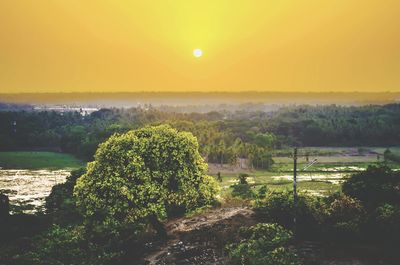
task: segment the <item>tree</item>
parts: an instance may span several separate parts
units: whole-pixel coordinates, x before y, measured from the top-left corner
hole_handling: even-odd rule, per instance
[[[79,178],[74,189],[77,204],[87,221],[103,224],[123,223],[146,219],[161,233],[163,232],[159,221],[179,211],[184,212],[212,202],[218,190],[218,185],[212,177],[206,175],[207,165],[199,154],[197,139],[190,133],[177,131],[166,125],[147,127],[129,132],[125,134],[116,134],[112,136],[105,142],[101,144],[96,152],[94,161],[88,164],[86,173]]]
[[[392,170],[384,164],[380,165],[371,165],[364,171],[354,174],[343,183],[342,190],[346,195],[359,199],[365,206],[373,208],[386,203],[397,204],[400,200],[400,173]]]

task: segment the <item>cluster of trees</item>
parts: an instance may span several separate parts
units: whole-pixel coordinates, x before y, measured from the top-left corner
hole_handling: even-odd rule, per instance
[[[341,106],[303,106],[285,107],[275,111],[250,111],[195,113],[178,113],[161,111],[155,108],[103,109],[86,116],[82,116],[76,112],[68,112],[62,113],[42,111],[0,111],[0,150],[27,150],[38,149],[57,150],[74,154],[90,162],[99,144],[115,133],[121,133],[147,125],[164,124],[169,124],[179,130],[192,132],[198,139],[200,152],[208,162],[221,164],[226,163],[241,165],[240,161],[247,161],[247,166],[257,168],[268,168],[272,162],[270,154],[274,148],[296,145],[301,146],[374,146],[397,145],[400,134],[400,103],[382,106],[345,107]]]
[[[4,126],[0,126],[0,150],[53,150],[71,153],[81,158],[89,161],[93,159],[93,155],[99,144],[115,133],[121,133],[150,124],[168,124],[182,131],[192,132],[199,139],[199,148],[202,155],[211,163],[224,163],[237,164],[240,159],[245,159],[249,167],[268,168],[272,163],[270,154],[276,140],[273,134],[248,132],[243,132],[242,129],[237,129],[223,121],[222,114],[213,112],[205,114],[199,114],[195,113],[189,114],[163,112],[153,109],[132,108],[134,109],[103,109],[88,116],[82,116],[76,112],[69,112],[61,113],[44,111],[40,112],[28,112],[24,111],[12,112],[0,112],[0,123]]]
[[[392,104],[383,106],[363,106],[359,107],[327,106],[301,106],[283,107],[275,111],[250,111],[195,113],[178,113],[161,111],[155,108],[103,109],[86,116],[82,116],[76,112],[59,113],[43,111],[39,112],[29,111],[0,111],[0,121],[2,125],[0,129],[0,150],[24,148],[57,147],[65,151],[76,153],[85,156],[93,155],[97,145],[115,132],[123,132],[149,124],[169,123],[175,127],[189,131],[198,137],[202,154],[211,155],[216,162],[219,153],[226,152],[225,157],[232,157],[231,151],[222,151],[233,145],[236,140],[262,148],[267,150],[276,147],[294,144],[308,146],[345,145],[349,146],[390,145],[396,145],[400,132],[400,104]],[[221,158],[226,161],[230,159]]]
[[[166,233],[161,222],[169,218],[183,215],[206,205],[213,205],[220,188],[214,178],[206,175],[207,165],[199,150],[201,146],[193,134],[182,130],[190,127],[207,140],[222,137],[218,130],[212,132],[218,136],[205,137],[206,130],[196,129],[203,124],[179,121],[174,121],[178,130],[169,125],[148,126],[125,133],[115,134],[99,146],[94,156],[94,161],[89,163],[87,168],[73,172],[66,182],[55,186],[46,201],[47,215],[31,216],[3,216],[0,220],[0,264],[37,264],[41,265],[60,264],[125,264],[142,256],[146,238],[165,237]],[[385,165],[369,166],[366,171],[354,174],[343,183],[342,192],[322,199],[305,194],[300,195],[295,203],[291,192],[270,192],[265,185],[255,193],[246,181],[247,175],[239,175],[239,183],[233,187],[234,196],[254,199],[256,211],[261,222],[266,221],[276,224],[260,224],[241,230],[238,235],[238,241],[227,245],[228,256],[233,264],[274,264],[278,265],[301,264],[301,260],[291,246],[292,233],[288,229],[295,229],[297,238],[344,243],[355,243],[368,242],[385,246],[388,252],[396,254],[392,249],[400,244],[400,172],[393,171]],[[100,119],[113,120],[113,111],[103,111],[94,115],[106,115]],[[236,138],[239,131],[229,127],[227,140]],[[243,155],[240,146],[246,145],[235,140],[232,145]],[[385,261],[389,264],[398,257],[387,256]],[[221,126],[225,123],[206,121]],[[297,221],[295,227],[292,222],[295,216]]]
[[[282,108],[273,113],[271,117],[266,118],[267,122],[267,130],[279,136],[287,138],[284,142],[306,146],[384,146],[397,145],[400,132],[400,104],[390,104],[383,106],[374,106],[346,107],[333,105],[329,106],[303,106]]]
[[[88,163],[88,168],[73,172],[66,182],[55,186],[46,201],[47,212],[45,226],[39,235],[25,243],[22,253],[18,242],[19,238],[13,237],[12,233],[7,233],[8,225],[0,220],[0,227],[7,236],[0,240],[15,241],[9,248],[0,248],[0,264],[88,264],[125,264],[129,260],[137,260],[144,249],[144,234],[148,237],[154,236],[165,237],[166,233],[161,222],[169,218],[182,215],[203,206],[213,204],[220,188],[214,178],[206,175],[207,165],[198,151],[198,142],[191,133],[179,132],[167,125],[147,127],[111,137],[99,146],[93,162]]]
[[[392,255],[399,255],[394,250],[400,243],[400,172],[394,171],[384,165],[369,166],[367,170],[353,175],[343,183],[342,192],[326,197],[320,198],[304,194],[300,195],[294,204],[292,192],[268,192],[266,196],[256,196],[255,208],[259,216],[263,219],[280,224],[289,229],[295,228],[297,238],[309,240],[316,240],[324,242],[346,244],[364,244],[379,245],[391,255],[384,256],[387,265],[399,258]],[[295,215],[297,221],[295,227],[293,221]]]
[[[261,221],[276,223],[277,224],[259,224],[261,227],[253,227],[254,231],[260,230],[258,234],[246,234],[236,243],[228,247],[230,257],[234,264],[297,264],[301,259],[307,264],[320,264],[317,256],[310,259],[303,255],[300,259],[295,259],[296,254],[287,249],[288,244],[294,244],[288,235],[280,226],[290,230],[296,231],[296,239],[316,241],[328,244],[347,245],[363,245],[378,246],[381,252],[379,259],[384,264],[397,264],[399,256],[397,250],[400,240],[400,172],[391,169],[384,163],[378,165],[369,166],[366,171],[352,174],[342,185],[342,191],[326,197],[316,197],[306,193],[300,193],[295,204],[292,191],[269,191],[267,186],[262,186],[257,190],[246,182],[248,174],[240,174],[237,184],[232,185],[232,196],[247,200],[254,200],[254,208]],[[269,238],[271,232],[274,236],[278,232],[287,235],[274,239]],[[269,229],[267,235],[263,235],[262,227]],[[280,247],[281,252],[273,252],[276,247]],[[277,262],[278,256],[281,263]]]

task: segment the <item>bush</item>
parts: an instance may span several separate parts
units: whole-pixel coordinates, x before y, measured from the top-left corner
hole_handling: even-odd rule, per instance
[[[400,200],[400,178],[400,172],[395,172],[385,165],[379,165],[377,166],[369,166],[366,171],[354,174],[343,183],[342,190],[345,194],[358,199],[364,203],[364,205],[370,208],[375,208],[385,203],[399,204]]]
[[[293,193],[289,191],[282,192],[270,192],[263,198],[257,198],[255,205],[255,210],[258,215],[265,220],[275,222],[289,228],[292,228],[294,224],[294,219],[296,216],[296,228],[299,233],[309,233],[311,232],[317,234],[316,226],[322,222],[323,216],[322,209],[319,205],[319,201],[315,198],[302,194],[298,195],[296,206],[294,204]]]
[[[292,233],[281,226],[277,224],[269,224],[261,223],[248,228],[241,228],[239,231],[239,235],[241,239],[240,243],[228,245],[227,248],[231,264],[250,265],[296,265],[301,263],[295,252],[288,247],[288,245],[292,237]]]
[[[232,196],[237,197],[239,197],[243,199],[251,199],[255,197],[255,194],[250,185],[246,184],[234,184],[236,185],[232,185]]]
[[[48,231],[31,239],[27,248],[22,253],[21,249],[15,249],[13,253],[9,253],[5,264],[26,265],[52,265],[56,264],[71,265],[79,264],[82,265],[91,265],[95,264],[102,265],[109,265],[126,264],[126,260],[138,259],[144,250],[141,237],[145,227],[143,224],[137,223],[124,226],[112,227],[99,226],[92,230],[88,231],[86,227],[81,225],[72,227],[62,227],[54,224]]]
[[[243,184],[241,185],[248,184],[247,179],[249,176],[249,175],[244,173],[240,173],[238,176],[238,181],[239,183],[237,184]]]
[[[362,226],[365,223],[366,213],[360,201],[345,195],[341,195],[343,196],[338,197],[328,206],[327,210],[327,214],[324,226],[328,233],[330,238],[341,240],[348,240],[350,239],[355,240],[360,234]]]
[[[375,241],[379,240],[384,242],[388,244],[399,245],[400,243],[400,205],[394,205],[386,203],[376,208],[372,215],[370,219],[369,227],[370,235],[372,233]]]
[[[388,230],[388,232],[398,232],[400,228],[400,207],[389,204],[384,204],[376,209],[375,214],[377,222],[378,222],[383,229]]]
[[[46,211],[52,218],[54,223],[62,225],[68,225],[77,224],[82,221],[82,217],[79,212],[76,206],[76,202],[73,194],[73,190],[76,183],[77,179],[81,176],[86,172],[85,167],[77,170],[72,171],[70,175],[67,179],[65,183],[55,185],[52,189],[50,195],[46,199]]]
[[[400,156],[392,152],[391,151],[390,149],[386,149],[384,153],[384,160],[387,161],[394,162],[398,162],[396,163],[400,162]]]
[[[256,198],[260,200],[261,200],[265,199],[267,195],[268,189],[266,185],[262,185],[259,189],[256,195]]]

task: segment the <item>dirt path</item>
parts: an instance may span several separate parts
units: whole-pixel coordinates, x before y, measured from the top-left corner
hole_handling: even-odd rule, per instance
[[[162,243],[158,242],[151,244],[143,260],[140,264],[149,265],[185,265],[189,264],[198,265],[222,265],[226,264],[226,258],[223,251],[226,244],[235,239],[238,229],[243,226],[250,226],[257,223],[255,213],[250,208],[236,207],[214,209],[196,216],[189,218],[185,217],[169,221],[166,225],[168,233],[168,240]],[[354,250],[336,248],[332,249],[332,246],[324,247],[320,242],[302,241],[297,243],[297,247],[301,257],[316,257],[321,255],[321,264],[328,265],[364,265],[381,264],[376,262],[371,262],[368,260],[375,260],[364,253],[358,253]],[[131,265],[139,263],[134,261]]]
[[[154,250],[147,254],[144,260],[144,264],[150,265],[173,264],[224,264],[224,259],[222,251],[226,243],[234,236],[236,231],[242,226],[249,226],[255,224],[254,212],[250,209],[246,208],[233,207],[231,208],[221,208],[213,210],[191,218],[181,218],[169,221],[166,225],[168,233],[168,241],[160,246],[154,248]]]

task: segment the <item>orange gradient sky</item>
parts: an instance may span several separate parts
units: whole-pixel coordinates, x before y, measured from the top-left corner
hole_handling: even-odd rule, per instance
[[[100,0],[1,0],[0,5],[0,92],[58,92],[167,91],[241,91],[248,90],[271,91],[400,91],[400,1],[396,0],[290,0],[230,1],[150,0],[146,1]],[[192,56],[195,48],[202,48],[203,56],[199,58]]]

